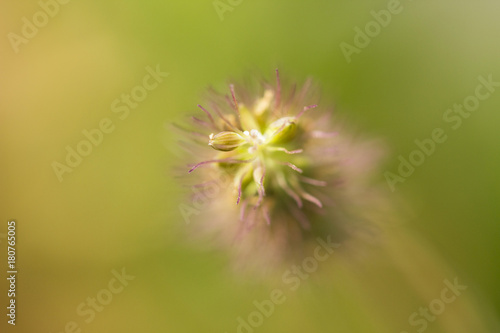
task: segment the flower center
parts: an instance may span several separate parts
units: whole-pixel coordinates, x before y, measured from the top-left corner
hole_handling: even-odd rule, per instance
[[[254,147],[258,147],[256,146],[262,145],[266,143],[266,139],[258,130],[254,129],[253,128],[250,132],[248,131],[244,131],[243,133],[247,138],[247,142],[253,146]]]

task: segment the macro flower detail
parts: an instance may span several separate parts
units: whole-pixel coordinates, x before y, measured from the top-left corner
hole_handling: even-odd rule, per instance
[[[209,135],[209,140],[208,144],[217,150],[224,151],[230,151],[235,149],[244,144],[247,141],[237,133],[229,131],[224,131],[214,135],[213,133]]]
[[[219,240],[218,244],[238,245],[241,253],[259,257],[281,258],[289,252],[299,251],[306,240],[315,236],[336,233],[340,238],[343,233],[341,225],[345,224],[349,206],[354,207],[361,195],[368,170],[374,166],[378,158],[378,149],[362,142],[358,143],[345,129],[344,123],[339,118],[335,121],[331,110],[317,104],[319,99],[309,80],[300,89],[294,84],[283,87],[277,70],[275,84],[261,83],[258,87],[248,88],[241,86],[229,85],[229,94],[210,93],[207,106],[198,105],[201,115],[191,117],[194,126],[182,129],[191,139],[182,144],[192,156],[188,171],[195,183],[192,187],[194,194],[193,201],[207,203],[199,213],[199,222],[196,229],[208,231]]]

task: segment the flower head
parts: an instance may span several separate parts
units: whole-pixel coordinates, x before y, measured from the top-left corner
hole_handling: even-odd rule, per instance
[[[302,251],[307,239],[319,234],[328,234],[339,240],[345,233],[347,206],[354,207],[365,188],[368,172],[376,163],[379,150],[369,142],[358,142],[350,135],[340,119],[334,119],[331,110],[317,104],[317,95],[309,80],[298,90],[294,84],[282,90],[279,74],[276,70],[276,82],[273,86],[265,83],[256,88],[248,89],[229,85],[229,94],[212,93],[206,107],[198,104],[203,117],[192,117],[195,126],[187,131],[191,137],[189,150],[197,160],[189,166],[188,172],[199,180],[193,187],[193,200],[204,201],[203,209],[199,211],[200,220],[195,229],[211,232],[218,244],[234,246],[243,265],[258,264],[282,260],[288,254]]]

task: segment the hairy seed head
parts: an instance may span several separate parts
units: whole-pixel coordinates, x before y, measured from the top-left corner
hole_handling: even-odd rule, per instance
[[[274,88],[266,83],[254,90],[229,85],[229,94],[211,93],[207,107],[198,105],[202,112],[202,117],[193,117],[194,127],[186,131],[190,135],[189,148],[195,160],[188,170],[197,180],[196,201],[204,196],[206,204],[196,209],[199,220],[197,230],[209,231],[224,244],[239,245],[238,253],[249,257],[281,260],[283,254],[299,251],[305,240],[318,235],[332,234],[338,239],[344,237],[347,212],[351,210],[367,191],[366,183],[368,173],[377,164],[379,148],[369,142],[358,140],[346,129],[343,121],[334,118],[330,109],[317,105],[317,96],[309,81],[299,90],[294,84],[282,90],[277,70],[277,82]]]

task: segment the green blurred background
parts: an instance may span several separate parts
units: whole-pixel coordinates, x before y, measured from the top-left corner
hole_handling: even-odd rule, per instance
[[[339,113],[346,114],[361,131],[387,140],[390,153],[385,170],[396,171],[399,153],[406,157],[415,147],[414,140],[427,138],[435,127],[444,127],[449,137],[390,197],[409,202],[408,217],[401,227],[421,236],[427,245],[435,250],[493,313],[499,313],[500,197],[500,92],[491,95],[455,132],[441,119],[445,110],[473,93],[480,75],[500,79],[500,2],[491,0],[465,1],[401,1],[403,10],[348,64],[339,46],[342,41],[353,45],[354,29],[374,20],[369,11],[386,9],[389,1],[283,1],[245,0],[219,16],[212,1],[152,1],[74,1],[59,5],[59,11],[15,52],[8,33],[22,34],[23,16],[30,21],[41,8],[37,1],[2,2],[0,13],[0,137],[0,206],[0,233],[6,233],[9,218],[18,221],[18,323],[12,332],[63,332],[67,322],[76,321],[83,332],[236,332],[237,318],[254,311],[253,300],[264,300],[273,288],[269,283],[242,281],[227,273],[227,258],[222,254],[196,251],[182,237],[185,224],[177,207],[186,200],[171,168],[179,163],[173,149],[178,138],[164,126],[193,112],[207,86],[223,87],[228,78],[240,78],[253,73],[270,77],[277,66],[283,74],[301,81],[310,75],[322,85],[325,102],[333,101]],[[382,296],[372,314],[388,328],[378,329],[341,286],[326,288],[307,281],[307,287],[290,297],[256,332],[415,332],[408,325],[408,315],[424,303],[410,298],[401,307],[387,304]],[[54,161],[64,163],[67,145],[74,148],[84,137],[81,131],[97,128],[103,118],[111,119],[116,128],[70,173],[65,173],[60,183],[51,166]],[[76,312],[78,305],[108,286],[113,270],[123,269],[136,278],[87,324]],[[123,121],[111,109],[111,102],[142,82],[148,66],[170,73]],[[0,298],[3,309],[7,299],[3,282]],[[439,324],[430,324],[427,332],[440,332]],[[2,310],[0,327],[7,327]],[[0,239],[4,259],[5,238]],[[358,282],[369,289],[370,281]]]

